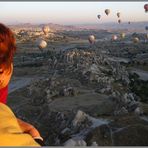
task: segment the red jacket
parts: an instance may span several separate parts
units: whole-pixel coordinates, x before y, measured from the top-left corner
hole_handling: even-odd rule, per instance
[[[4,69],[2,73],[0,73],[0,102],[4,103],[5,105],[7,101],[8,91],[8,86],[13,70],[13,64],[10,64],[12,65],[8,68]]]
[[[8,92],[8,85],[5,87],[0,89],[0,102],[6,104],[7,100]]]

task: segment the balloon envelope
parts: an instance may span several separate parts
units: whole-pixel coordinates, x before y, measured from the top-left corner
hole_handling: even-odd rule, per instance
[[[44,26],[42,29],[45,35],[50,31],[50,30],[49,26]]]
[[[120,36],[123,40],[125,37],[125,33],[121,33]]]
[[[110,9],[105,9],[106,16],[107,15],[109,15],[110,11]]]
[[[121,14],[120,13],[119,11],[117,14],[118,19],[119,18]]]
[[[43,40],[39,40],[38,45],[39,49],[41,49],[46,48],[47,44],[47,42]]]
[[[102,18],[101,17],[101,15],[97,15],[98,19]]]
[[[95,41],[95,36],[94,35],[90,35],[88,38],[89,41],[92,45]]]
[[[113,41],[117,40],[119,38],[115,35],[113,35],[112,38]]]
[[[144,6],[145,12],[148,12],[148,4],[145,4]]]
[[[140,42],[139,41],[139,39],[140,38],[137,37],[133,38],[133,42],[136,43]]]
[[[146,25],[145,30],[148,30],[148,26],[147,27]]]
[[[121,19],[119,19],[118,21],[119,25],[121,23]]]

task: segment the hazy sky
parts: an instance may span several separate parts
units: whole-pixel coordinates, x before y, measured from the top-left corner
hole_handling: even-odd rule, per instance
[[[117,21],[117,17],[116,14],[118,11],[122,13],[121,18],[123,22],[126,21],[148,21],[148,13],[145,13],[143,6],[144,6],[145,2],[0,2],[0,22],[8,24],[21,23],[47,23],[68,24],[83,24],[92,23],[92,24],[108,22],[113,22]],[[104,10],[107,8],[111,10],[111,12],[109,16],[105,16]],[[98,14],[102,15],[101,20],[96,19]]]

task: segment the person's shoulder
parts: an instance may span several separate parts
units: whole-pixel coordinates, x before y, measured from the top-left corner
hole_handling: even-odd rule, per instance
[[[12,112],[10,108],[5,104],[0,102],[0,110],[1,114],[3,112]]]

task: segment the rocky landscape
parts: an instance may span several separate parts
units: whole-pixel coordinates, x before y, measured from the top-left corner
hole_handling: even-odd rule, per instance
[[[147,69],[148,65],[148,41],[141,37],[140,43],[134,44],[131,40],[136,34],[132,33],[127,35],[124,40],[111,41],[111,36],[115,32],[92,30],[84,30],[82,31],[78,30],[76,34],[72,31],[56,31],[54,29],[49,37],[45,37],[41,34],[46,40],[48,44],[45,50],[40,51],[35,41],[36,41],[37,35],[20,34],[20,32],[16,33],[18,48],[14,61],[14,73],[9,88],[9,95],[8,104],[18,117],[32,124],[39,129],[46,145],[49,146],[148,146],[148,73]],[[97,39],[94,45],[87,42],[88,34],[94,32]],[[144,35],[139,33],[138,35],[142,36]]]

